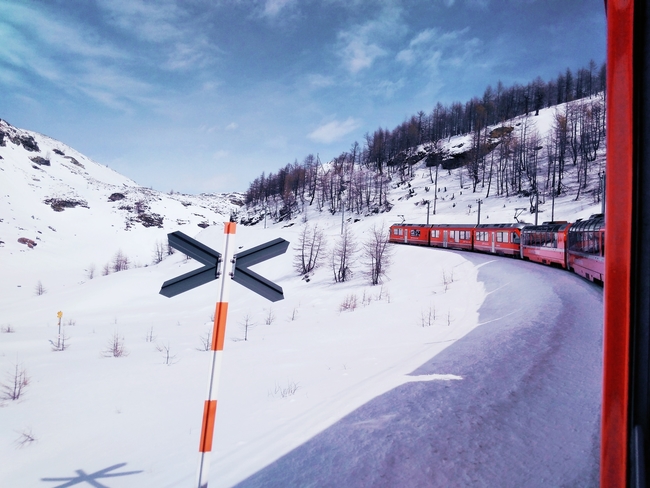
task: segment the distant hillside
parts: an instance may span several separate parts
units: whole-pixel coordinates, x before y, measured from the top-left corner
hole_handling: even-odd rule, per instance
[[[144,187],[106,167],[91,160],[70,147],[44,135],[14,127],[5,121],[0,119],[0,252],[4,272],[9,267],[25,267],[29,263],[30,272],[37,272],[39,260],[44,256],[64,255],[71,246],[78,250],[76,263],[61,259],[60,268],[78,267],[78,279],[83,279],[93,265],[98,275],[120,249],[130,260],[132,265],[143,266],[152,263],[155,244],[166,242],[166,233],[182,229],[191,234],[235,216],[243,203],[243,195],[236,193],[216,195],[201,195],[167,194]],[[105,254],[106,247],[115,249],[109,256]]]
[[[538,198],[541,203],[567,197],[593,205],[603,200],[602,177],[605,171],[605,108],[603,92],[592,96],[545,108],[492,125],[486,124],[484,119],[477,120],[471,132],[410,146],[401,152],[386,154],[389,139],[368,141],[364,147],[355,146],[330,162],[324,163],[310,155],[301,163],[290,164],[274,173],[260,176],[252,182],[246,194],[247,212],[241,219],[247,223],[255,223],[264,215],[276,221],[289,220],[309,209],[321,212],[369,215],[391,211],[394,204],[389,192],[405,184],[409,187],[408,199],[417,195],[412,186],[422,176],[418,170],[424,168],[428,181],[420,198],[433,204],[449,190],[456,194],[463,191],[471,193],[474,199],[521,197],[528,201],[518,206],[532,212]]]

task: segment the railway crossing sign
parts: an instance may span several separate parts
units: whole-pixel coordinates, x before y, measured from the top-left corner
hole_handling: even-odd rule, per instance
[[[167,297],[172,297],[219,278],[222,259],[221,253],[212,249],[179,231],[168,234],[169,245],[174,248],[197,260],[204,266],[164,282],[159,293]],[[284,299],[283,291],[280,286],[252,271],[249,267],[282,254],[288,249],[289,241],[279,238],[234,255],[234,266],[231,277],[236,282],[265,298],[273,302]]]
[[[160,294],[169,297],[175,296],[191,289],[219,278],[222,273],[221,267],[223,263],[223,274],[254,292],[273,302],[284,299],[282,287],[250,270],[249,267],[284,253],[288,249],[289,242],[280,238],[236,254],[233,253],[236,224],[228,221],[224,225],[225,243],[223,256],[218,252],[178,231],[168,235],[169,245],[202,263],[203,267],[167,281],[161,287]],[[197,488],[208,488],[209,456],[212,449],[212,444],[217,404],[217,387],[220,373],[226,326],[228,307],[228,300],[230,280],[223,279],[220,283],[220,291],[215,310],[211,344],[212,356],[208,386],[208,397],[204,404],[199,450],[200,456],[197,478]]]

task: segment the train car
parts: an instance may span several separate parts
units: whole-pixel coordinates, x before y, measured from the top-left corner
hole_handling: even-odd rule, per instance
[[[525,226],[521,232],[521,257],[524,259],[548,265],[558,266],[564,269],[567,269],[567,257],[566,252],[567,234],[572,224],[565,222],[550,222],[535,226]]]
[[[605,263],[604,254],[605,224],[604,217],[602,214],[592,215],[588,220],[580,220],[574,223],[570,228],[568,234],[568,244],[567,248],[568,260],[568,269],[593,282],[604,284]]]
[[[519,223],[513,224],[480,224],[475,227],[474,232],[474,250],[493,254],[520,257],[521,230],[525,227],[525,224]]]
[[[461,250],[473,250],[473,236],[474,224],[432,224],[430,231],[430,246]]]
[[[390,228],[389,242],[428,246],[430,243],[429,238],[430,234],[429,230],[433,226],[424,224],[416,224],[403,223],[399,224],[393,224]]]

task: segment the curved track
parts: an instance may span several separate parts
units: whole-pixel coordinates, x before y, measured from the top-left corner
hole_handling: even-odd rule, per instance
[[[299,447],[240,483],[239,487],[277,486],[388,487],[457,487],[472,486],[501,487],[598,486],[601,385],[602,379],[602,289],[567,272],[516,260],[464,253],[464,257],[480,267],[479,276],[489,294],[480,310],[480,326],[416,370],[412,375],[451,374],[460,376],[463,380],[410,382],[374,399]]]

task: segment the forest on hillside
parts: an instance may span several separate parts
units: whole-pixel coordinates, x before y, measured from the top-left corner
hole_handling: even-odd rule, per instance
[[[587,190],[591,174],[605,170],[596,164],[599,149],[604,148],[605,120],[606,66],[599,66],[592,60],[586,68],[581,68],[575,73],[568,69],[554,79],[545,82],[539,77],[526,85],[487,87],[481,98],[475,97],[465,103],[455,102],[445,106],[438,102],[430,113],[419,112],[391,130],[379,128],[371,134],[365,134],[363,144],[355,141],[349,149],[325,164],[311,153],[300,162],[295,161],[273,173],[259,175],[250,185],[246,193],[246,204],[251,207],[261,207],[274,220],[288,220],[307,205],[334,213],[344,210],[360,214],[375,213],[390,210],[387,194],[391,182],[405,183],[412,175],[413,165],[424,160],[430,169],[431,184],[437,171],[461,168],[460,178],[466,177],[473,192],[485,191],[485,196],[522,194],[532,199],[532,195],[558,196],[569,191],[575,192],[576,199]],[[531,126],[528,116],[538,116],[541,109],[555,107],[551,128],[543,135]],[[470,143],[451,149],[444,144],[453,137],[468,134]],[[573,167],[577,180],[569,188],[565,176],[568,167]],[[522,118],[515,124],[505,124],[518,117]]]

